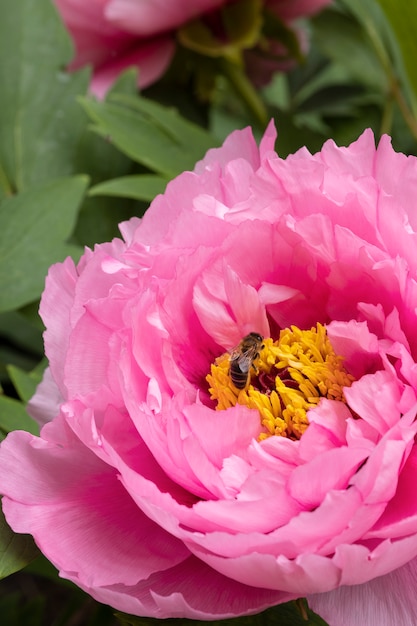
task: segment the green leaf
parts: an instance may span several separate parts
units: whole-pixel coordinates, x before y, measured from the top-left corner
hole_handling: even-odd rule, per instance
[[[131,97],[123,95],[115,95],[107,102],[98,102],[91,99],[81,99],[82,104],[95,123],[94,129],[103,136],[107,137],[124,153],[139,163],[167,178],[171,178],[186,170],[193,169],[196,161],[202,158],[208,149],[218,144],[216,139],[200,127],[182,118],[176,111],[141,97]]]
[[[104,195],[132,198],[151,202],[155,196],[164,192],[168,179],[155,175],[131,175],[103,182],[93,187],[89,190],[89,195]]]
[[[0,436],[2,440],[6,434],[14,430],[24,430],[34,435],[39,435],[39,426],[28,414],[23,403],[10,397],[4,395],[0,395]]]
[[[20,570],[39,555],[39,551],[30,535],[18,535],[13,532],[8,525],[1,510],[0,511],[0,578],[4,578],[15,572]]]
[[[417,47],[417,40],[416,36],[417,28],[417,3],[406,0],[377,0],[382,8],[396,36],[397,43],[401,51],[406,72],[411,86],[415,96],[417,96],[417,76],[416,69]]]
[[[50,0],[0,0],[0,109],[1,113],[0,136],[0,194],[7,195],[47,180],[72,173],[72,163],[80,131],[85,125],[85,117],[74,96],[87,91],[88,73],[68,74],[63,69],[72,57],[70,40],[58,17],[56,10]]]
[[[138,67],[129,67],[128,69],[120,73],[110,88],[106,95],[106,100],[113,95],[118,93],[122,93],[134,96],[137,94],[138,88]]]
[[[63,242],[67,240],[74,226],[78,208],[86,188],[88,180],[84,175],[76,177],[52,181],[42,187],[25,192],[4,200],[0,205],[0,222],[3,226],[0,230],[0,312],[19,307],[36,299],[42,291],[47,270],[52,263],[62,260],[76,249],[72,246],[64,246]]]
[[[42,373],[38,370],[33,370],[32,372],[28,373],[22,369],[13,365],[8,365],[7,371],[14,386],[21,400],[26,403],[31,399],[35,392],[38,385],[42,379]]]
[[[92,248],[98,243],[111,241],[115,237],[120,238],[119,224],[130,219],[134,216],[141,217],[147,208],[146,204],[142,207],[138,206],[140,202],[125,198],[120,198],[116,200],[112,197],[101,196],[91,197],[87,197],[83,204],[83,208],[79,216],[74,234],[76,240]]]
[[[120,235],[118,224],[129,219],[138,213],[137,203],[128,198],[120,198],[116,201],[111,197],[88,195],[83,202],[71,240],[81,245],[93,247],[97,243],[111,240]],[[107,137],[102,137],[87,128],[80,141],[76,162],[77,170],[88,174],[93,184],[99,184],[105,181],[131,174],[136,165],[109,141]],[[119,82],[118,88],[122,87],[126,81],[122,81],[122,86]]]
[[[350,77],[370,89],[385,90],[388,85],[388,79],[382,66],[371,45],[367,34],[361,25],[353,17],[334,11],[325,11],[313,19],[314,30],[314,40],[323,53],[331,59],[339,63],[344,72],[348,72]]]
[[[37,363],[44,353],[43,347],[42,334],[44,327],[37,313],[35,318],[26,313],[30,309],[23,309],[18,311],[11,311],[0,314],[0,336],[9,347],[13,346],[17,350],[27,352]],[[38,302],[35,306],[37,312],[38,306]]]

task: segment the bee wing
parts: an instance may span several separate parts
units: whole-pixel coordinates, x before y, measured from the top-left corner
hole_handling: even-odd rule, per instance
[[[232,361],[234,361],[238,359],[242,354],[242,352],[239,346],[239,345],[229,351],[229,359]]]
[[[239,357],[235,359],[242,373],[248,373],[251,367],[253,360],[253,358],[248,354],[244,354]]]

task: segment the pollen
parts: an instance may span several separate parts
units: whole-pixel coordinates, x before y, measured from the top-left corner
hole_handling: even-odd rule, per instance
[[[260,417],[261,431],[258,439],[262,440],[274,435],[297,439],[305,432],[309,424],[308,411],[316,406],[322,397],[346,403],[342,388],[352,385],[354,377],[346,371],[343,365],[343,357],[335,353],[327,334],[325,326],[320,323],[308,330],[302,330],[295,326],[281,330],[278,340],[267,338],[263,340],[263,346],[249,371],[247,383],[243,389],[237,389],[230,378],[230,353],[224,353],[215,360],[207,377],[211,399],[216,402],[216,410],[223,410],[239,404],[258,410]]]

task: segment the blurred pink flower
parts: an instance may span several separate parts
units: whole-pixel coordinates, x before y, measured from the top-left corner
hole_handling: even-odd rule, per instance
[[[172,0],[168,2],[162,0],[55,0],[54,1],[72,37],[75,47],[75,56],[68,69],[75,70],[88,64],[93,65],[92,91],[99,97],[103,97],[120,73],[132,65],[139,68],[139,84],[141,88],[147,87],[161,77],[171,62],[175,49],[175,30],[188,22],[235,0]],[[327,0],[266,0],[266,4],[283,20],[289,22],[301,16],[308,16],[331,2]]]
[[[121,225],[122,238],[87,250],[77,266],[69,259],[50,268],[41,304],[49,369],[31,404],[31,412],[45,423],[39,438],[25,432],[12,432],[0,446],[0,487],[6,519],[16,532],[29,533],[62,574],[100,601],[132,614],[209,620],[256,612],[302,595],[333,626],[417,624],[416,576],[417,534],[417,448],[414,444],[417,430],[417,220],[414,207],[417,189],[417,160],[394,152],[386,135],[376,148],[371,130],[345,149],[329,141],[313,156],[305,148],[283,160],[274,151],[275,131],[270,125],[258,149],[249,129],[234,132],[220,149],[212,149],[193,171],[180,174],[152,204],[142,220],[134,219]],[[211,399],[206,376],[211,370],[226,405],[234,393],[227,370],[214,375],[230,351],[248,332],[262,333],[268,354],[284,360],[288,333],[297,334],[308,343],[300,358],[290,349],[288,367],[278,363],[265,371],[261,362],[252,370],[251,386],[227,407]],[[289,427],[280,437],[268,424],[268,410],[275,412],[276,429]],[[286,420],[278,418],[285,404]]]

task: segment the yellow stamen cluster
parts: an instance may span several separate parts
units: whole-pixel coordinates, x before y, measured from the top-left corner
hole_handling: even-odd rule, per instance
[[[216,410],[222,410],[240,404],[258,410],[263,428],[259,438],[261,440],[273,435],[279,435],[298,440],[308,427],[307,410],[317,405],[322,397],[345,402],[343,387],[349,387],[354,380],[353,376],[347,373],[342,364],[343,357],[336,355],[332,347],[324,326],[319,324],[309,330],[301,330],[295,326],[282,330],[278,340],[274,342],[271,338],[265,339],[259,356],[254,362],[245,388],[240,390],[235,387],[230,378],[230,354],[226,353],[217,358],[207,377],[211,398],[217,402]]]

